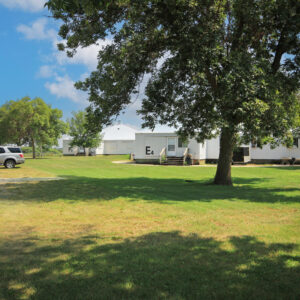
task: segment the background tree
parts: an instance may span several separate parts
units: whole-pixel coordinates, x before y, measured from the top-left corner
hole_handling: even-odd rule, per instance
[[[53,109],[49,108],[48,111],[49,115],[47,116],[48,120],[46,124],[46,128],[41,127],[39,131],[36,140],[36,144],[41,147],[40,148],[40,154],[44,150],[50,149],[53,145],[57,146],[58,144],[58,139],[61,138],[62,134],[67,133],[69,129],[68,124],[61,120],[63,116],[63,114],[61,110],[57,109]]]
[[[88,155],[88,152],[86,152],[86,148],[94,148],[98,147],[101,141],[101,138],[99,132],[95,132],[91,130],[90,130],[86,112],[84,111],[80,111],[76,112],[72,112],[73,116],[72,118],[68,120],[69,128],[69,133],[72,138],[72,142],[70,144],[71,147],[77,146],[79,147],[83,147],[85,150],[85,154]]]
[[[97,120],[96,124],[111,124],[113,116],[117,115],[129,104],[146,74],[150,76],[140,112],[144,121],[143,126],[153,128],[156,123],[167,124],[176,127],[182,136],[196,137],[200,141],[220,134],[220,152],[217,171],[214,183],[231,185],[231,161],[238,134],[242,134],[244,142],[249,142],[255,138],[273,143],[290,142],[292,138],[291,130],[298,113],[298,101],[295,94],[299,87],[300,43],[299,39],[300,23],[300,2],[295,0],[139,0],[95,1],[91,0],[49,0],[46,4],[55,18],[63,21],[59,35],[66,41],[58,46],[60,50],[66,50],[68,55],[72,56],[78,47],[85,47],[107,38],[112,42],[99,52],[97,69],[83,82],[76,83],[78,88],[89,91],[91,105],[88,110],[91,119]]]
[[[41,98],[30,99],[29,97],[25,97],[20,100],[14,101],[9,101],[0,108],[0,137],[1,143],[14,143],[19,145],[30,144],[32,148],[33,158],[36,158],[36,145],[45,146],[50,146],[57,145],[58,140],[61,136],[61,135],[67,131],[67,124],[61,120],[63,115],[61,110],[51,108],[51,106],[46,104]]]
[[[298,137],[300,140],[300,115],[299,113],[297,119],[296,117],[295,126],[293,132],[293,136],[296,137]],[[300,107],[300,91],[297,95],[299,105]],[[299,110],[300,112],[300,109]]]

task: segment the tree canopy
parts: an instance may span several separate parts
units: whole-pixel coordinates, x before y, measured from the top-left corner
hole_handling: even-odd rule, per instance
[[[44,102],[41,98],[30,99],[28,96],[16,101],[12,100],[3,105],[0,109],[0,144],[9,143],[14,143],[20,145],[28,144],[32,145],[33,159],[36,155],[35,150],[37,145],[42,146],[50,146],[57,145],[58,140],[61,136],[61,135],[67,131],[67,124],[61,120],[63,115],[61,110],[57,109],[52,109],[52,107]]]
[[[94,148],[100,145],[101,139],[99,132],[95,132],[90,129],[88,125],[89,125],[89,123],[87,119],[87,113],[84,111],[79,111],[77,112],[73,112],[73,117],[70,119],[68,119],[69,129],[69,133],[72,138],[72,142],[69,144],[72,146],[77,146],[85,148]]]
[[[108,1],[78,0],[49,0],[46,4],[55,18],[63,21],[59,34],[65,41],[59,45],[60,50],[64,50],[72,57],[78,48],[95,44],[103,38],[111,42],[99,52],[97,69],[85,81],[76,83],[78,88],[89,92],[90,106],[88,110],[90,117],[100,124],[109,124],[132,100],[145,76],[149,76],[140,113],[144,121],[143,126],[152,128],[158,123],[175,126],[182,136],[196,137],[200,141],[220,134],[220,153],[217,172],[215,179],[215,184],[231,184],[231,161],[238,134],[242,134],[244,143],[256,139],[277,143],[284,141],[291,142],[292,136],[291,131],[299,114],[299,101],[294,94],[299,90],[300,66],[300,2],[296,0],[122,0]]]

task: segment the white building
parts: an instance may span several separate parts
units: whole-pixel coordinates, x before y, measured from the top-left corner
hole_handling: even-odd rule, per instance
[[[72,138],[67,138],[62,141],[63,151],[63,155],[68,156],[66,155],[70,156],[77,155],[79,151],[79,148],[77,147],[71,147],[70,144],[72,140],[70,139]]]
[[[162,155],[171,158],[183,158],[183,157],[187,149],[193,160],[198,162],[202,161],[205,162],[206,156],[206,143],[199,143],[194,139],[190,139],[185,141],[178,137],[176,133],[157,133],[136,133],[134,157],[134,159],[138,162],[144,163],[149,162],[159,162]]]
[[[135,135],[138,131],[132,127],[127,125],[122,124],[118,124],[105,128],[102,133],[102,141],[100,145],[96,150],[96,155],[103,154],[130,154],[134,152]]]
[[[205,140],[204,143],[199,143],[194,139],[189,139],[186,143],[179,138],[176,133],[148,133],[138,132],[135,136],[134,157],[137,162],[144,163],[151,162],[158,163],[163,155],[169,158],[171,162],[174,161],[174,157],[183,158],[184,154],[189,154],[194,164],[209,162],[214,162],[218,161],[220,144],[219,138],[214,138],[210,140]],[[237,162],[242,162],[246,163],[250,162],[259,163],[276,163],[281,162],[284,160],[292,160],[293,158],[300,162],[300,150],[299,139],[295,139],[295,144],[291,149],[284,146],[279,146],[274,149],[271,149],[270,145],[263,146],[262,148],[254,147],[250,145],[241,145],[234,153],[233,160]],[[177,160],[177,162],[183,162]]]
[[[135,135],[138,131],[132,127],[127,125],[122,124],[118,124],[105,128],[101,134],[101,143],[98,148],[94,149],[97,155],[116,154],[130,154],[134,152]],[[63,140],[63,155],[77,155],[80,150],[78,147],[70,147],[71,137],[70,137]]]
[[[219,146],[220,148],[219,138],[215,138],[199,143],[194,139],[190,139],[186,141],[182,140],[172,129],[161,128],[151,132],[139,131],[127,125],[121,124],[117,124],[104,129],[102,133],[102,141],[99,147],[95,151],[97,155],[132,154],[137,163],[158,163],[166,159],[171,163],[172,162],[181,164],[188,156],[194,164],[209,162],[217,162],[219,155]],[[254,147],[250,145],[241,145],[234,154],[233,160],[238,162],[271,163],[279,162],[285,159],[293,159],[300,160],[300,139],[295,139],[295,145],[291,148],[281,146],[271,149],[270,145],[263,146],[262,148]],[[70,143],[71,139],[65,139],[63,142],[63,155],[76,155],[84,150],[77,147],[71,148]],[[159,132],[163,130],[168,132]]]

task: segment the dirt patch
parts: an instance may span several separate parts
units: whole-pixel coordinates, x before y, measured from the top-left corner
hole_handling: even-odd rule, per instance
[[[13,183],[26,182],[43,181],[50,181],[59,180],[63,180],[63,178],[57,177],[45,177],[41,178],[0,178],[0,184],[3,183]]]

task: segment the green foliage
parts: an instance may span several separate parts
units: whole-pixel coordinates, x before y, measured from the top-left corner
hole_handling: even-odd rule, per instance
[[[165,154],[161,156],[161,162],[162,164],[167,162],[167,158]]]
[[[59,155],[62,155],[62,149],[50,148],[48,151],[48,153]]]
[[[67,41],[59,49],[66,50],[69,56],[73,55],[78,47],[91,45],[102,39],[108,39],[112,42],[99,52],[97,69],[83,82],[76,83],[78,88],[89,92],[91,105],[88,110],[90,117],[97,124],[110,124],[114,116],[119,114],[132,100],[145,76],[149,76],[140,113],[144,121],[143,126],[152,128],[158,123],[175,126],[181,136],[196,137],[199,141],[221,134],[225,137],[221,141],[220,161],[230,165],[232,150],[225,152],[236,142],[234,136],[239,132],[243,134],[244,142],[250,142],[253,138],[278,144],[282,142],[291,143],[291,131],[299,115],[299,101],[295,95],[300,86],[300,2],[296,0],[216,0],[212,1],[202,0],[138,0],[95,1],[89,0],[48,0],[47,5],[55,18],[63,21],[60,31],[60,36]]]
[[[293,137],[297,137],[300,138],[300,94],[299,92],[297,96],[298,100],[298,116],[296,120],[296,125],[294,130],[293,131]]]
[[[72,118],[68,120],[69,128],[69,133],[72,138],[72,143],[71,141],[70,146],[77,146],[87,148],[94,148],[100,145],[101,139],[100,134],[97,132],[91,131],[88,126],[87,114],[83,111],[78,111],[80,112],[73,112],[73,116]]]
[[[36,153],[36,157],[41,157],[58,156],[62,156],[63,154],[61,149],[51,148],[44,148],[43,146],[42,150],[39,146],[35,151]],[[22,147],[22,152],[26,155],[25,157],[29,156],[33,154],[32,152],[32,148],[30,147]]]
[[[49,147],[53,145],[57,145],[58,138],[67,131],[67,124],[62,121],[62,111],[58,109],[54,109],[49,105],[48,105],[40,98],[30,99],[29,97],[25,97],[20,100],[14,101],[12,100],[3,105],[0,109],[0,125],[1,129],[0,138],[1,143],[14,143],[19,145],[23,145],[29,143],[32,147],[33,156],[35,156],[35,150],[36,146],[43,147]]]
[[[179,127],[179,131],[188,137],[192,135],[202,140],[218,133],[219,129],[228,127],[243,132],[245,139],[249,140],[254,137],[264,137],[272,135],[274,139],[282,139],[293,125],[295,118],[295,93],[299,88],[299,30],[300,26],[299,15],[300,6],[299,1],[268,0],[260,1],[233,0],[229,1],[184,0],[160,1],[126,1],[120,0],[111,2],[99,1],[72,1],[50,0],[47,4],[54,17],[64,21],[59,34],[68,41],[63,49],[68,50],[70,55],[80,46],[86,46],[113,35],[111,44],[99,52],[99,66],[85,82],[78,83],[76,87],[90,91],[91,111],[104,124],[111,122],[111,117],[119,113],[131,100],[132,95],[145,74],[152,74],[146,89],[146,96],[140,111],[145,121],[144,126],[153,127],[158,122]],[[161,68],[156,67],[159,59],[163,60]]]
[[[25,154],[32,153],[32,148],[27,146],[24,146],[21,148],[23,153]]]

